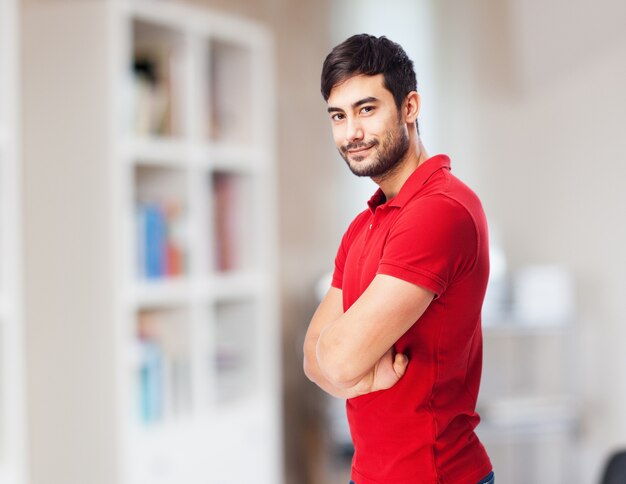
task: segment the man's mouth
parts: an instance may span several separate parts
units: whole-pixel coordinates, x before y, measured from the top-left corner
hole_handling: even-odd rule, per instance
[[[358,155],[363,154],[368,151],[372,148],[376,146],[377,143],[373,142],[375,143],[371,143],[368,145],[359,145],[355,146],[353,145],[349,145],[344,148],[344,152],[345,152],[352,155]]]
[[[370,147],[366,147],[350,150],[349,149],[348,153],[353,154],[361,154],[369,150],[373,146],[368,146]]]

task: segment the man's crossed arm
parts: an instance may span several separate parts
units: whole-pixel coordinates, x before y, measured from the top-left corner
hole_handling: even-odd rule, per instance
[[[390,388],[404,375],[408,362],[405,355],[393,353],[393,345],[422,315],[434,297],[433,293],[421,287],[394,277],[379,274],[354,304],[344,314],[341,290],[331,287],[312,318],[304,341],[304,369],[306,376],[328,393],[340,398],[351,398],[375,391]]]

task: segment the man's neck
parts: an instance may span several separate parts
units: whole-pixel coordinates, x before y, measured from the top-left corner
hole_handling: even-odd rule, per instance
[[[396,170],[382,178],[372,178],[374,182],[378,185],[385,195],[387,201],[395,197],[399,192],[406,181],[419,165],[428,159],[428,155],[419,137],[413,140],[404,158],[399,164]]]

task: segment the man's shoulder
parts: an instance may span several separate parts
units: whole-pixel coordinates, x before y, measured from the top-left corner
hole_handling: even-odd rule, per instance
[[[408,211],[417,211],[432,210],[445,212],[450,211],[465,211],[472,215],[483,214],[483,209],[482,204],[476,192],[460,179],[455,176],[448,170],[442,170],[429,179],[424,189],[409,201],[405,208]]]
[[[481,203],[476,193],[456,177],[447,177],[446,183],[437,183],[438,186],[413,198],[404,206],[395,223],[397,227],[405,227],[413,226],[417,230],[423,231],[428,228],[424,234],[430,233],[437,228],[456,237],[463,231],[469,235],[484,232],[487,226],[486,217]]]

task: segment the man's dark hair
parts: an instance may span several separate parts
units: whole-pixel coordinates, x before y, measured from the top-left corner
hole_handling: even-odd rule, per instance
[[[417,90],[417,83],[413,63],[401,46],[383,36],[377,37],[366,34],[359,34],[350,37],[338,45],[329,53],[324,62],[321,77],[321,92],[326,102],[333,87],[356,75],[372,75],[383,74],[385,88],[390,91],[393,96],[397,109],[400,110],[402,104],[409,92]]]

